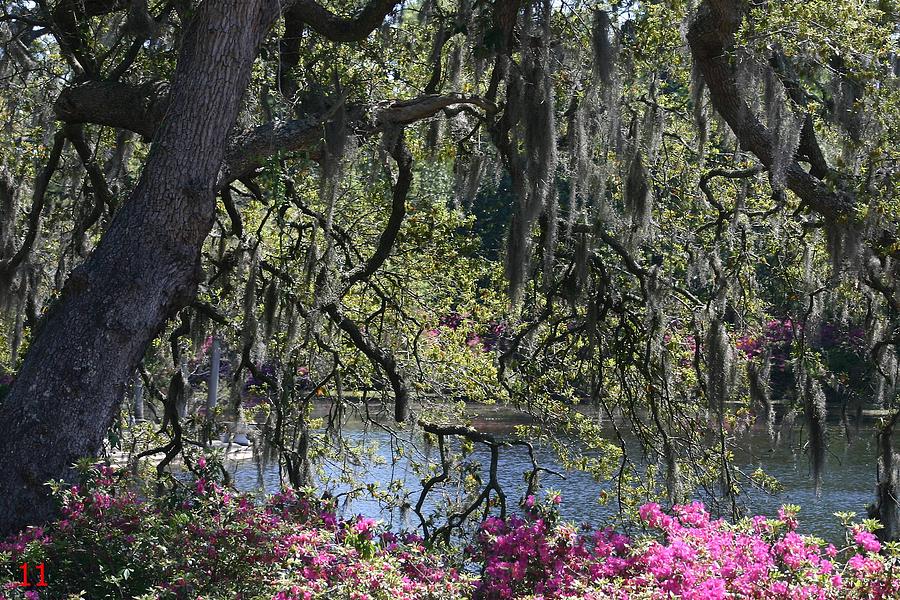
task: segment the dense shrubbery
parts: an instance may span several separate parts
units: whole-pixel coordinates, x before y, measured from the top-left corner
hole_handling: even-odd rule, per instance
[[[201,458],[198,476],[191,484],[160,500],[141,499],[104,466],[89,471],[84,484],[56,491],[62,503],[62,519],[47,529],[30,529],[0,546],[0,580],[11,582],[0,590],[1,599],[36,597],[35,587],[26,592],[15,584],[22,579],[21,563],[45,564],[48,587],[40,598],[143,598],[302,599],[319,597],[415,599],[463,597],[471,588],[469,579],[444,566],[441,559],[427,553],[418,538],[380,531],[370,519],[340,520],[328,506],[289,489],[258,504],[247,496],[233,494],[214,481],[212,467]]]
[[[200,458],[196,480],[159,500],[143,499],[129,489],[123,476],[103,466],[87,470],[82,485],[56,489],[62,504],[62,518],[47,529],[31,528],[0,546],[0,598],[195,598],[304,600],[316,598],[385,599],[630,598],[767,598],[800,599],[845,598],[895,598],[900,596],[900,581],[893,575],[899,564],[895,547],[884,548],[874,535],[861,527],[850,528],[847,546],[841,549],[796,533],[795,513],[784,510],[775,520],[757,516],[734,525],[712,519],[700,503],[674,507],[671,516],[652,503],[642,507],[639,514],[650,535],[632,539],[608,529],[578,528],[559,521],[555,496],[542,505],[529,496],[522,516],[484,521],[472,546],[452,558],[437,549],[428,549],[416,535],[385,532],[372,519],[339,519],[329,505],[288,489],[260,503],[222,488],[213,478],[213,466]],[[46,565],[47,588],[20,588],[22,563]]]
[[[843,379],[850,379],[860,384],[865,381],[866,369],[865,359],[866,355],[865,331],[862,327],[828,321],[805,333],[805,342],[812,349],[820,353],[828,368]],[[746,358],[751,360],[763,356],[769,361],[776,372],[783,372],[789,369],[794,358],[792,354],[798,336],[804,335],[804,331],[809,329],[802,323],[786,318],[768,320],[759,332],[745,332],[737,338],[735,346]]]
[[[478,591],[485,598],[513,598],[658,599],[675,597],[711,600],[730,598],[810,599],[831,598],[896,598],[900,593],[900,581],[893,578],[898,558],[879,554],[882,545],[872,533],[860,528],[854,529],[848,545],[841,550],[795,532],[797,524],[793,514],[783,511],[776,520],[758,516],[735,525],[712,519],[700,503],[673,507],[674,517],[664,513],[657,504],[650,503],[639,509],[644,524],[659,538],[630,539],[611,530],[591,531],[557,523],[554,510],[529,511],[527,518],[491,519],[484,523],[479,541],[485,575]]]

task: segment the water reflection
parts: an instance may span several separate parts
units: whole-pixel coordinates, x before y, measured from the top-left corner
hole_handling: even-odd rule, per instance
[[[749,513],[773,515],[782,504],[796,504],[802,507],[800,515],[801,531],[819,536],[834,542],[843,541],[843,531],[833,513],[840,511],[855,511],[862,519],[867,504],[873,500],[876,471],[874,429],[861,429],[849,444],[842,429],[836,425],[829,428],[829,453],[820,496],[816,495],[807,456],[801,449],[801,439],[774,445],[764,433],[752,433],[741,439],[744,450],[736,454],[736,466],[747,474],[761,468],[781,482],[785,489],[774,495],[751,489],[743,500]],[[409,493],[409,504],[415,505],[422,485],[407,456],[392,459],[390,435],[383,430],[352,421],[343,428],[343,437],[352,444],[376,444],[379,464],[347,464],[363,482],[378,482],[383,490],[393,481],[402,481]],[[565,481],[543,474],[542,485],[560,490],[563,494],[562,513],[565,518],[579,523],[590,522],[596,525],[613,523],[617,508],[614,501],[604,505],[597,502],[602,490],[613,495],[612,482],[597,483],[586,473],[567,471]],[[228,462],[237,488],[243,491],[264,490],[271,493],[279,490],[280,483],[277,463],[265,465],[250,460]],[[525,488],[523,473],[530,470],[531,463],[525,448],[505,448],[500,453],[499,480],[507,493],[509,505],[513,508]],[[342,502],[342,509],[347,516],[359,514],[384,520],[393,527],[418,527],[419,520],[411,511],[385,510],[381,503],[368,497]],[[491,430],[497,437],[508,433],[517,421],[497,419],[475,423],[480,430]],[[547,448],[536,448],[536,455],[542,465],[558,470],[564,470]],[[485,482],[490,455],[485,447],[477,445],[470,459],[482,462]],[[326,465],[324,471],[329,479],[338,476],[341,465]],[[331,494],[340,494],[349,490],[346,485],[327,485]],[[437,462],[437,448],[425,448],[426,458]],[[426,515],[434,508],[434,504],[425,503]]]

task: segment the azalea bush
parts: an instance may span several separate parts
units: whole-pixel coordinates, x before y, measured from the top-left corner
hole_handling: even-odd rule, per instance
[[[827,367],[836,374],[846,383],[863,381],[867,376],[865,360],[867,350],[865,331],[862,327],[834,321],[826,321],[811,329],[804,326],[804,323],[785,318],[768,320],[762,327],[761,331],[753,332],[746,331],[737,337],[735,347],[748,360],[766,358],[778,374],[789,370],[794,359],[793,352],[799,335],[805,335],[804,342],[812,349],[820,353]]]
[[[471,597],[472,578],[446,567],[443,560],[427,552],[418,537],[382,531],[371,518],[338,519],[331,504],[289,489],[257,503],[252,496],[234,494],[216,482],[214,464],[203,457],[197,462],[197,477],[159,498],[143,497],[131,490],[124,474],[100,465],[87,470],[80,485],[55,488],[61,503],[61,519],[48,528],[30,528],[0,545],[0,589],[0,600],[43,598],[54,599],[76,598],[277,599],[347,598],[354,600],[449,599]],[[21,587],[23,564],[45,564],[47,588]]]
[[[488,520],[482,525],[478,543],[484,574],[476,594],[478,598],[516,599],[657,599],[676,598],[715,600],[730,598],[804,600],[834,598],[883,599],[900,597],[900,582],[897,578],[898,556],[896,545],[885,549],[872,533],[859,524],[848,529],[848,543],[841,549],[816,539],[798,534],[794,510],[782,510],[777,518],[756,517],[734,524],[712,519],[701,503],[673,507],[671,516],[654,503],[641,506],[640,517],[651,535],[632,539],[608,529],[594,530],[558,522],[556,509],[536,507],[531,499],[526,501],[526,516]]]
[[[871,531],[873,522],[848,526],[847,543],[840,548],[797,533],[796,509],[786,508],[775,518],[756,517],[733,524],[712,518],[700,503],[673,507],[671,514],[656,504],[645,504],[639,511],[644,533],[629,537],[610,529],[573,526],[560,520],[557,494],[539,503],[532,495],[523,504],[521,514],[503,519],[492,517],[483,522],[471,546],[454,553],[427,544],[414,534],[390,532],[368,518],[339,519],[332,504],[290,489],[261,501],[229,491],[216,480],[214,462],[202,457],[197,461],[195,477],[160,496],[142,494],[125,474],[100,465],[86,468],[78,486],[53,486],[61,504],[61,519],[46,528],[30,528],[0,544],[0,600],[36,599],[167,598],[308,600],[328,598],[356,600],[401,599],[662,599],[666,598],[883,599],[900,597],[897,547],[881,543]],[[47,587],[21,587],[23,563],[31,566],[30,583],[37,583],[36,565],[44,564]]]

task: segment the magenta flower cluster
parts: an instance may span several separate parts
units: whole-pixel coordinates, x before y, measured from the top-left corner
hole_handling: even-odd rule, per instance
[[[897,559],[879,554],[883,547],[872,533],[858,528],[853,531],[847,547],[841,550],[796,533],[797,520],[783,511],[776,520],[758,516],[736,525],[712,519],[701,503],[673,507],[672,514],[665,513],[658,504],[650,503],[639,508],[640,519],[657,537],[631,539],[610,530],[580,531],[567,524],[552,524],[545,514],[530,513],[530,518],[490,519],[483,524],[479,540],[484,576],[479,584],[478,597],[494,599],[532,598],[553,599],[669,599],[722,600],[735,598],[800,600],[900,598],[900,580],[896,579]]]
[[[786,367],[790,359],[791,346],[794,340],[795,333],[799,334],[803,330],[802,323],[797,323],[788,318],[786,319],[772,319],[766,323],[761,334],[746,333],[737,339],[735,345],[747,358],[752,359],[760,355],[768,348],[771,353],[771,360],[776,368],[782,370]]]
[[[793,321],[789,318],[769,320],[758,333],[746,332],[739,336],[735,343],[736,348],[748,359],[756,358],[768,350],[773,366],[781,371],[788,367],[791,357],[791,348],[795,338],[804,332],[803,323]],[[850,355],[863,356],[866,348],[864,328],[837,323],[826,322],[821,324],[814,331],[806,330],[806,341],[811,347],[828,352],[842,350]]]
[[[473,576],[461,573],[441,557],[427,551],[418,536],[386,531],[370,518],[340,519],[331,504],[289,489],[263,500],[233,493],[212,478],[217,465],[201,457],[196,466],[200,477],[162,498],[143,498],[128,489],[127,481],[106,467],[93,468],[87,482],[60,491],[61,519],[48,528],[30,528],[0,544],[0,600],[90,598],[120,598],[276,600],[326,598],[415,600],[471,597]],[[21,588],[21,563],[46,564],[48,588]]]

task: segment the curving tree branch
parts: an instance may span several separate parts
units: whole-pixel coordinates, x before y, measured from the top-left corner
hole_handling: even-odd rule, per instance
[[[365,38],[384,21],[385,17],[399,4],[401,0],[372,0],[353,18],[340,17],[329,11],[313,0],[296,0],[291,10],[292,14],[299,18],[316,32],[332,41],[339,42],[351,42],[361,40]]]
[[[75,149],[87,173],[93,189],[95,200],[93,209],[86,217],[80,228],[85,231],[95,224],[100,217],[104,206],[113,206],[112,194],[102,171],[96,160],[96,156],[90,149],[85,139],[83,130],[80,125],[68,125],[65,129],[65,134]]]
[[[399,170],[397,181],[393,185],[391,213],[386,226],[380,237],[375,251],[364,264],[359,266],[346,276],[345,291],[359,282],[365,281],[379,269],[388,257],[393,248],[406,213],[406,201],[412,181],[412,158],[405,144],[403,130],[398,132],[390,151],[398,166]]]
[[[688,40],[693,58],[704,79],[714,108],[728,124],[740,142],[741,146],[753,153],[767,169],[772,167],[775,153],[772,132],[763,125],[742,94],[737,84],[736,69],[733,57],[734,38],[743,17],[745,3],[738,0],[707,0],[700,5],[688,33]],[[786,184],[806,205],[827,218],[835,219],[852,217],[855,209],[855,199],[847,193],[834,190],[825,182],[803,169],[793,157],[786,171]]]
[[[343,315],[337,305],[333,302],[322,307],[322,311],[342,330],[346,333],[356,347],[374,364],[382,368],[387,376],[395,396],[395,420],[400,423],[407,420],[409,413],[409,390],[397,366],[396,360],[390,352],[378,346],[354,321]]]

